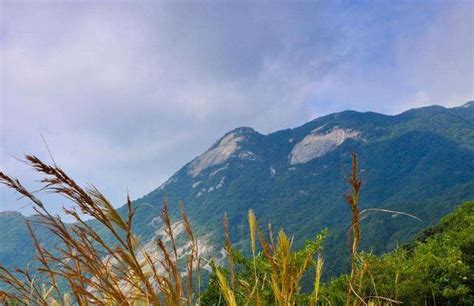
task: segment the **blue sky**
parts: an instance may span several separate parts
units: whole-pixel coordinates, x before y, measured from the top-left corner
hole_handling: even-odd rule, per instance
[[[128,190],[135,199],[157,187],[184,164],[205,150],[227,131],[238,126],[251,126],[263,133],[300,125],[318,116],[347,109],[394,114],[410,108],[434,104],[457,106],[473,98],[474,79],[473,39],[474,1],[172,1],[11,1],[0,1],[0,137],[0,168],[28,181],[33,178],[29,170],[14,158],[31,152],[47,160],[48,156],[40,135],[45,137],[57,162],[81,182],[93,182],[117,204],[122,204]],[[10,192],[1,187],[0,210],[20,209],[27,214],[27,203],[20,201]]]

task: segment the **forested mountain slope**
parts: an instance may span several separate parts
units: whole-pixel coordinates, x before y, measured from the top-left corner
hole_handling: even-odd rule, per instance
[[[299,127],[264,135],[248,127],[238,128],[227,133],[208,150],[184,166],[160,187],[134,202],[136,208],[135,230],[145,242],[156,237],[162,200],[167,196],[171,211],[176,217],[181,200],[198,233],[218,249],[222,239],[222,218],[227,212],[232,241],[246,247],[246,215],[249,208],[253,209],[262,224],[271,222],[276,230],[281,227],[296,237],[296,246],[325,228],[329,228],[329,235],[325,243],[326,273],[334,275],[347,269],[347,250],[345,239],[350,215],[343,198],[347,190],[345,177],[350,165],[350,152],[358,153],[364,183],[361,201],[362,209],[374,207],[405,212],[418,216],[422,221],[393,213],[372,212],[363,221],[363,248],[384,252],[411,238],[422,229],[435,223],[460,203],[474,199],[474,105],[472,102],[455,108],[436,106],[414,109],[395,116],[347,111],[318,118]],[[0,257],[5,265],[23,264],[30,251],[26,246],[21,259],[11,254],[13,249],[0,242]],[[23,230],[8,235],[0,230],[0,241],[27,241]],[[7,227],[9,218],[0,214],[0,229]],[[12,235],[22,235],[22,239],[12,238]]]

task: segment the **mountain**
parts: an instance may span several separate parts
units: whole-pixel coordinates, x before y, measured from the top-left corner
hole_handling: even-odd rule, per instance
[[[0,212],[0,263],[4,265],[12,267],[13,266],[23,268],[27,266],[35,254],[33,246],[33,240],[28,229],[27,222],[31,224],[33,230],[45,245],[53,245],[55,240],[48,230],[42,226],[38,226],[39,218],[36,216],[26,217],[18,212]]]
[[[379,253],[389,251],[398,244],[406,242],[422,229],[432,225],[462,202],[474,199],[474,102],[469,102],[463,106],[452,108],[434,106],[415,109],[393,116],[369,112],[344,111],[318,118],[294,129],[288,129],[264,135],[248,127],[237,128],[227,133],[205,152],[184,166],[157,189],[133,202],[137,209],[134,229],[144,242],[151,241],[160,229],[161,203],[165,197],[169,199],[171,213],[177,218],[180,201],[183,201],[186,211],[198,234],[209,247],[214,246],[214,254],[218,254],[222,240],[222,221],[224,214],[228,214],[231,237],[238,248],[247,246],[246,217],[248,209],[254,210],[261,224],[272,223],[274,229],[283,228],[294,236],[296,247],[326,227],[330,231],[325,245],[326,269],[332,276],[347,269],[348,248],[345,239],[350,220],[349,210],[343,199],[347,189],[345,176],[349,170],[351,151],[358,154],[364,183],[361,201],[361,208],[379,208],[405,212],[417,216],[422,222],[399,214],[374,212],[362,221],[362,248]],[[14,257],[15,241],[26,241],[24,230],[6,234],[2,231],[11,222],[9,216],[0,215],[0,259],[3,264],[10,265],[25,262]],[[2,242],[8,238],[8,245]],[[32,254],[29,249],[23,253]]]

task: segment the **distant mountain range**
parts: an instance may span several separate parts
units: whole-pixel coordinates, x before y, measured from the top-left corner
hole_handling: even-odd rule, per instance
[[[369,112],[344,111],[315,119],[299,127],[264,135],[248,127],[237,128],[227,133],[205,152],[184,166],[157,189],[133,202],[137,209],[135,220],[135,232],[140,235],[145,244],[159,235],[161,225],[159,219],[163,198],[168,197],[172,214],[177,217],[180,200],[184,203],[188,215],[211,256],[218,256],[222,239],[222,218],[227,212],[232,240],[243,249],[248,243],[246,216],[249,209],[254,210],[261,224],[272,223],[274,229],[283,228],[295,237],[294,246],[300,246],[305,239],[313,238],[321,229],[328,228],[330,232],[325,245],[326,271],[333,275],[345,271],[348,266],[348,248],[345,242],[349,219],[349,210],[344,201],[344,196],[348,189],[345,180],[350,164],[350,153],[358,153],[364,183],[361,204],[362,208],[380,208],[405,212],[417,216],[420,221],[399,214],[374,212],[362,221],[362,248],[379,253],[388,251],[412,238],[420,230],[435,223],[460,203],[474,199],[474,101],[459,107],[449,108],[434,106],[415,109],[393,116]],[[34,251],[21,215],[14,213],[0,213],[0,263],[9,266],[23,266],[32,258]],[[53,243],[47,231],[42,229],[39,234],[44,243]]]

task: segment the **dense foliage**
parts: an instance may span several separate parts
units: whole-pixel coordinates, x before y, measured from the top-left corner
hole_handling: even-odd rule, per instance
[[[401,215],[388,215],[375,212],[367,215],[361,229],[366,239],[361,242],[361,248],[380,254],[394,249],[396,245],[409,241],[421,230],[438,222],[440,218],[453,210],[457,205],[474,197],[474,130],[472,122],[459,115],[471,113],[474,108],[450,109],[439,107],[432,107],[409,111],[397,116],[386,116],[374,113],[343,112],[319,118],[300,127],[265,135],[246,129],[237,130],[247,140],[241,144],[241,150],[252,152],[258,157],[254,160],[243,160],[232,156],[226,163],[209,168],[195,177],[188,175],[188,164],[172,176],[167,184],[135,202],[141,208],[136,212],[143,224],[150,222],[159,212],[159,206],[154,209],[147,205],[157,206],[166,195],[172,203],[184,202],[190,218],[195,221],[198,231],[214,233],[214,243],[219,244],[224,240],[220,231],[222,217],[226,212],[229,217],[229,231],[234,241],[244,248],[243,253],[249,254],[249,236],[245,230],[246,212],[250,209],[254,210],[262,224],[272,223],[275,228],[284,228],[287,233],[295,237],[294,246],[298,248],[325,228],[330,229],[324,248],[327,276],[334,276],[347,271],[349,256],[344,242],[351,215],[345,207],[343,194],[348,190],[344,179],[351,162],[350,152],[357,152],[360,159],[362,181],[365,185],[361,197],[361,208],[380,208],[407,212],[418,217],[421,221]],[[336,126],[361,131],[362,141],[347,140],[334,151],[303,164],[289,165],[288,156],[294,146],[313,130],[323,126],[321,132],[330,130]],[[153,237],[153,231],[142,225],[135,228],[145,239]],[[223,186],[217,190],[209,192],[223,181]],[[177,214],[177,208],[170,207],[172,213]]]
[[[414,243],[398,248],[392,252],[379,256],[369,253],[360,254],[363,265],[361,273],[354,288],[361,300],[354,300],[357,305],[370,301],[377,305],[394,305],[402,303],[406,305],[474,305],[474,234],[474,202],[469,202],[462,205],[452,213],[442,219],[438,225],[422,232]],[[249,290],[244,284],[254,284],[254,266],[252,260],[235,251],[234,264],[238,267],[238,271],[234,277],[238,285],[234,292],[239,305],[245,304],[249,296]],[[347,300],[347,285],[351,275],[342,275],[322,285],[319,291],[318,302],[323,305],[345,305]],[[258,290],[263,305],[270,305],[275,303],[275,297],[268,280],[272,270],[268,259],[262,251],[256,257],[256,273],[260,286]],[[218,279],[215,274],[211,279],[203,297],[203,304],[208,305],[217,305],[222,304],[223,297]],[[310,305],[314,292],[298,292],[294,302],[300,305]],[[295,258],[306,252],[307,247],[292,253]],[[320,237],[317,241],[320,248]],[[226,269],[226,275],[230,274]]]
[[[409,305],[474,305],[474,202],[468,202],[457,208],[454,212],[443,218],[439,224],[423,232],[413,244],[398,248],[394,251],[381,256],[370,254],[363,255],[367,265],[367,276],[362,284],[359,292],[364,296],[379,296],[400,301]],[[344,302],[347,276],[343,275],[325,285],[322,291],[334,304],[340,304]]]

